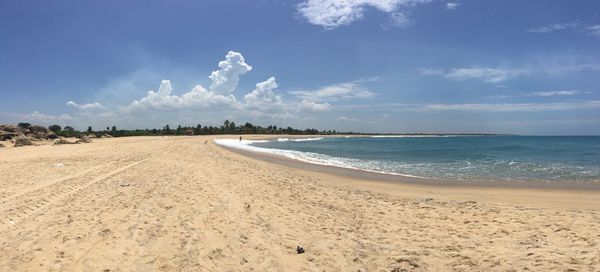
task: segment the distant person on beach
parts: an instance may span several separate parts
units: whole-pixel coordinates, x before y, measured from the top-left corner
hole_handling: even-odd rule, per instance
[[[240,136],[239,140],[241,143],[242,139],[242,136]]]

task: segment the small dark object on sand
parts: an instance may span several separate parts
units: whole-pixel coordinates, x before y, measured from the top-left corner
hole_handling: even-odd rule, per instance
[[[305,249],[304,251],[303,247],[299,246],[297,246],[297,250],[296,248],[298,254],[300,254],[305,253]]]

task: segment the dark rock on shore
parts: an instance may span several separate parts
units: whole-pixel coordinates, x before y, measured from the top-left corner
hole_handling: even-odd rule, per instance
[[[20,134],[14,132],[2,131],[0,131],[0,141],[10,140],[15,137],[16,137]]]

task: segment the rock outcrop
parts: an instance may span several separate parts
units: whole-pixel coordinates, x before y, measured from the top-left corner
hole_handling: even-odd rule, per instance
[[[13,139],[14,141],[14,147],[17,147],[30,145],[34,145],[32,141],[29,137],[25,136],[18,136]]]
[[[0,141],[11,140],[13,138],[18,136],[19,134],[14,132],[2,131],[0,129]]]
[[[0,125],[0,141],[9,140],[19,136],[24,136],[29,137],[31,141],[41,140],[55,139],[59,137],[53,132],[42,126],[32,125],[33,126],[24,127],[12,125]]]

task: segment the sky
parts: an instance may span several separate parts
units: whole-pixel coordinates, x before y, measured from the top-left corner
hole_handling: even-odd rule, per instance
[[[170,126],[220,125],[227,119],[242,123],[365,132],[499,133],[549,135],[600,135],[600,2],[593,0],[570,1],[386,0],[309,0],[287,1],[264,0],[214,1],[64,1],[0,0],[0,123],[26,122],[44,125],[70,125],[82,130],[90,126],[99,130],[108,126],[128,129]]]

